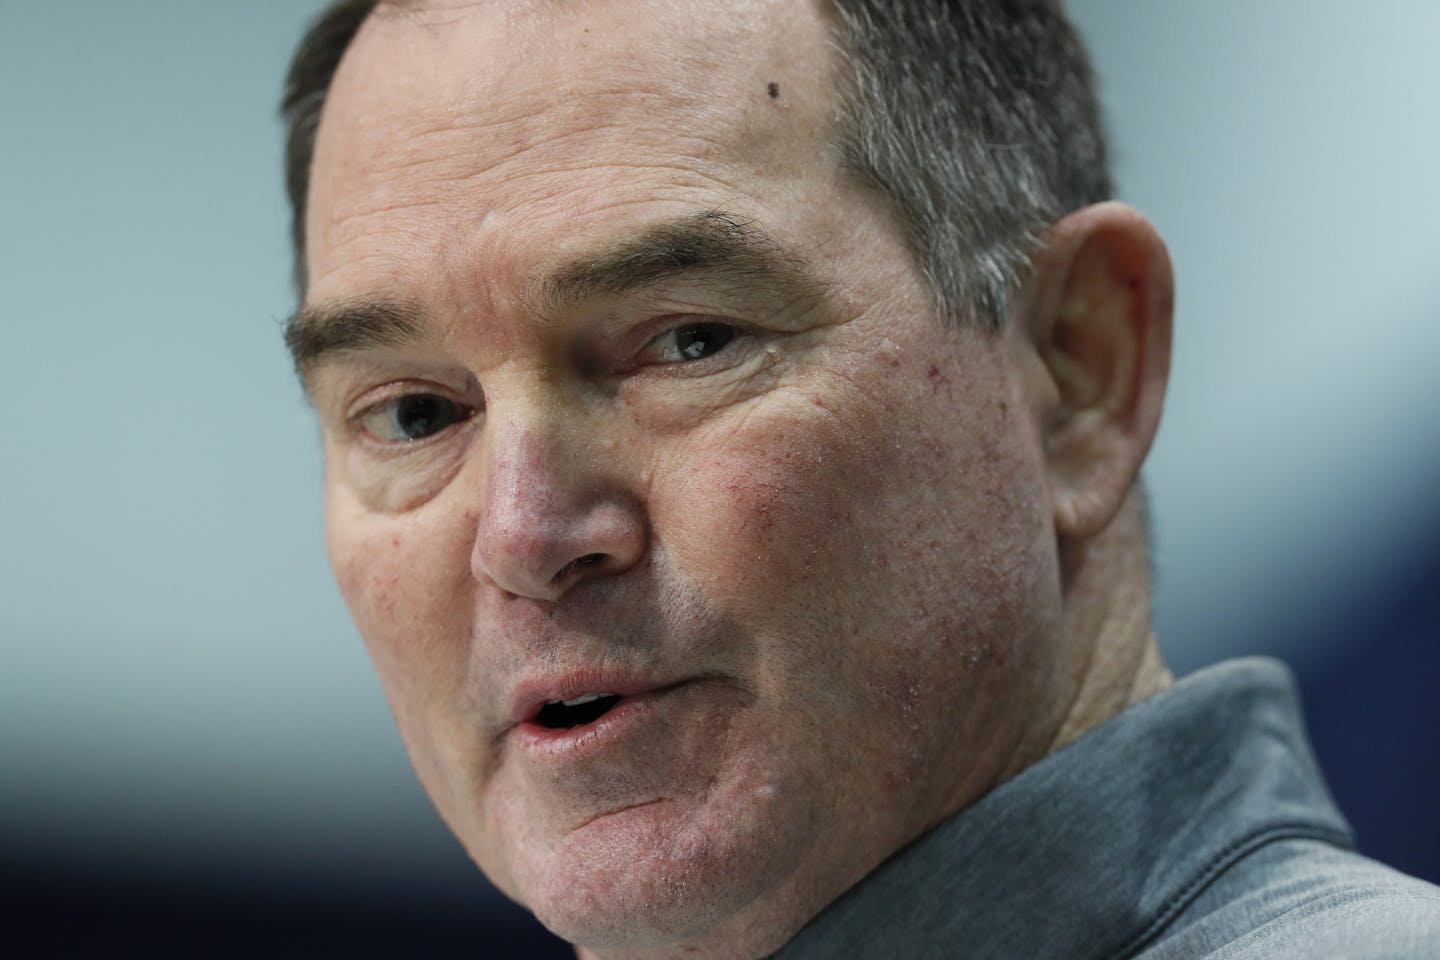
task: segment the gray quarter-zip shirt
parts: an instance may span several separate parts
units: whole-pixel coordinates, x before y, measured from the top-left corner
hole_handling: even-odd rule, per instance
[[[1293,681],[1283,664],[1247,658],[1205,669],[1118,714],[1019,774],[894,856],[818,916],[775,956],[779,960],[902,958],[1119,960],[1405,958],[1440,960],[1440,889],[1361,856],[1353,850],[1349,828],[1329,797],[1305,738]]]

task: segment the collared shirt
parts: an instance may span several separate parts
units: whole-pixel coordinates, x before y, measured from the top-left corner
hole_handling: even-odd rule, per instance
[[[1354,853],[1349,828],[1330,798],[1304,736],[1293,679],[1279,662],[1248,658],[1211,667],[1116,715],[1003,784],[893,857],[819,915],[776,955],[777,960],[830,960],[834,958],[1044,958],[1165,960],[1267,958],[1440,958],[1440,890]]]

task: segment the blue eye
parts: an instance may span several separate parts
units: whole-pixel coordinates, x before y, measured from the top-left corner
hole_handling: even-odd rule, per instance
[[[434,394],[417,393],[400,396],[384,402],[370,409],[362,418],[361,426],[376,439],[386,442],[410,442],[422,440],[470,417],[473,411],[446,397]]]
[[[659,350],[661,362],[676,363],[699,360],[717,353],[733,340],[737,332],[733,325],[715,322],[704,322],[678,327],[658,337],[652,344]]]

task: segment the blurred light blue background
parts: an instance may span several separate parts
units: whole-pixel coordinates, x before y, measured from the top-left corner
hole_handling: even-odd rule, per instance
[[[0,835],[12,879],[101,896],[139,884],[246,889],[311,903],[382,903],[391,911],[453,909],[479,925],[498,907],[415,785],[372,672],[330,580],[323,551],[317,433],[287,366],[279,325],[292,305],[276,101],[288,56],[319,1],[0,2],[0,265],[4,294],[0,378],[14,406],[0,457]],[[1273,652],[1298,667],[1322,758],[1369,848],[1440,880],[1440,709],[1432,704],[1440,624],[1440,427],[1440,240],[1439,4],[1222,0],[1192,5],[1082,0],[1071,6],[1093,49],[1109,108],[1121,196],[1149,213],[1170,242],[1180,287],[1172,392],[1150,469],[1159,549],[1158,631],[1177,673],[1238,653]],[[1383,832],[1395,809],[1417,810],[1399,848]]]

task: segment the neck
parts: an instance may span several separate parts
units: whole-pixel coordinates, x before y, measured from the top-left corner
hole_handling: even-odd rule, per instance
[[[1150,584],[1141,496],[1134,490],[1113,522],[1099,535],[1080,543],[1061,543],[1061,561],[1065,592],[1065,629],[1068,643],[1077,653],[1071,700],[1052,738],[1048,752],[1056,750],[1119,711],[1168,687],[1174,680],[1162,660],[1150,620]]]

